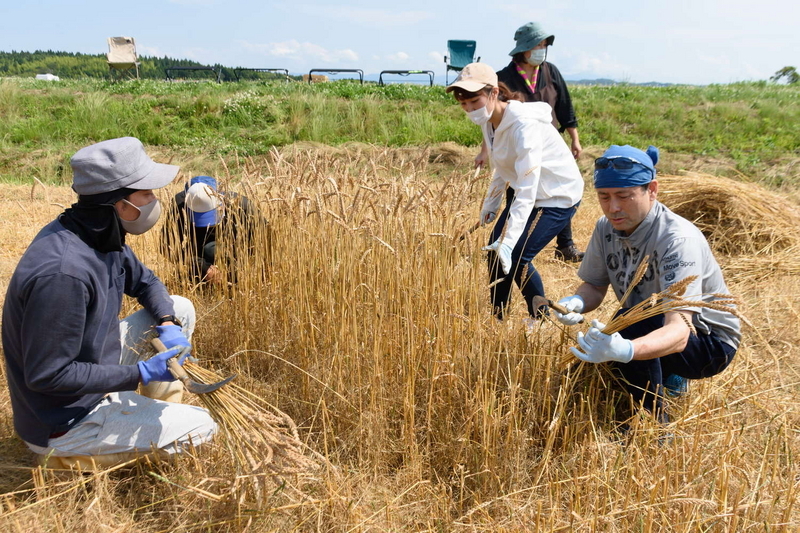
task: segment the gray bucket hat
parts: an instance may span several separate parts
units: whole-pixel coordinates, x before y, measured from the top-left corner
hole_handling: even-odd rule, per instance
[[[80,195],[91,195],[109,192],[124,188],[141,190],[156,189],[166,186],[174,179],[179,170],[179,166],[156,163],[147,154],[140,140],[132,137],[124,137],[100,142],[81,149],[69,160],[73,171],[73,190]]]
[[[509,53],[510,56],[533,49],[537,45],[543,40],[547,39],[547,46],[553,45],[555,35],[547,33],[539,23],[533,22],[529,22],[516,30],[514,37],[516,44],[515,48]]]

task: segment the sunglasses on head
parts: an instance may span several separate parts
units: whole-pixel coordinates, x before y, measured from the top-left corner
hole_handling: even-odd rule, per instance
[[[644,164],[634,159],[623,156],[618,156],[614,157],[600,157],[595,160],[595,169],[601,170],[611,167],[617,170],[628,170],[632,169],[634,164],[645,166]]]

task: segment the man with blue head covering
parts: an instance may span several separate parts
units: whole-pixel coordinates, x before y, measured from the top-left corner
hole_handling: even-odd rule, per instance
[[[690,222],[674,213],[657,200],[658,185],[656,167],[659,157],[659,150],[651,145],[646,151],[629,146],[612,145],[595,163],[594,185],[603,215],[597,223],[578,274],[583,282],[573,295],[558,301],[569,313],[554,313],[564,325],[574,325],[583,320],[582,314],[596,309],[602,302],[610,285],[619,300],[625,294],[642,260],[647,256],[649,265],[643,278],[633,289],[623,305],[628,309],[690,276],[697,276],[685,291],[687,295],[729,294],[722,273],[703,234]],[[664,422],[668,420],[663,403],[663,394],[678,395],[685,390],[686,380],[710,377],[724,370],[734,357],[741,339],[740,322],[734,315],[725,311],[703,307],[694,307],[665,313],[636,323],[612,335],[602,334],[605,325],[594,319],[586,335],[578,334],[580,349],[572,348],[573,353],[581,360],[592,363],[612,362],[634,399]]]
[[[224,235],[230,237],[234,255],[242,251],[241,247],[250,248],[254,245],[253,233],[256,224],[265,223],[249,199],[234,192],[222,192],[218,190],[218,184],[216,178],[201,175],[193,177],[183,190],[175,195],[173,209],[176,226],[166,225],[164,229],[168,250],[175,251],[178,243],[188,243],[190,250],[184,256],[190,257],[190,274],[195,280],[213,284],[219,284],[235,280],[235,267],[224,268],[217,254],[217,243]]]

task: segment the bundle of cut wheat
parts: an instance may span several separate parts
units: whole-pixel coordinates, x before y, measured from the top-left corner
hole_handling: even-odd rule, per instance
[[[228,450],[234,463],[240,470],[239,474],[250,478],[257,487],[264,476],[282,477],[286,475],[312,473],[328,463],[324,457],[307,446],[300,440],[296,424],[289,416],[259,397],[234,383],[229,383],[219,389],[197,396],[220,427],[221,441]],[[214,372],[187,361],[183,366],[191,378],[200,383],[217,383],[223,378]]]
[[[715,251],[729,255],[776,253],[800,246],[800,207],[778,194],[770,191],[759,185],[706,174],[688,172],[679,176],[659,175],[659,199],[673,211],[694,223],[704,234]]]
[[[652,294],[649,298],[638,303],[621,313],[619,311],[624,305],[633,289],[639,283],[646,272],[649,262],[649,256],[645,256],[640,263],[626,292],[620,300],[618,308],[611,319],[607,321],[602,333],[609,335],[620,331],[636,323],[655,316],[662,315],[668,312],[700,307],[710,308],[728,312],[747,322],[746,318],[737,310],[740,303],[737,299],[728,294],[711,294],[685,295],[687,288],[696,280],[698,276],[689,276],[671,285],[661,292]],[[692,332],[695,333],[695,329],[691,321],[681,315]],[[574,361],[574,357],[569,353],[561,363],[567,363]]]

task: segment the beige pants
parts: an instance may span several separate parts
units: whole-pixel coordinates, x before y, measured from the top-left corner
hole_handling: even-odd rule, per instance
[[[53,464],[85,466],[107,466],[121,463],[157,450],[166,454],[178,453],[188,446],[201,444],[210,440],[217,431],[217,426],[206,409],[193,406],[155,400],[130,391],[109,394],[85,417],[65,434],[49,440],[46,449],[27,443],[34,452],[47,459],[46,464]]]

